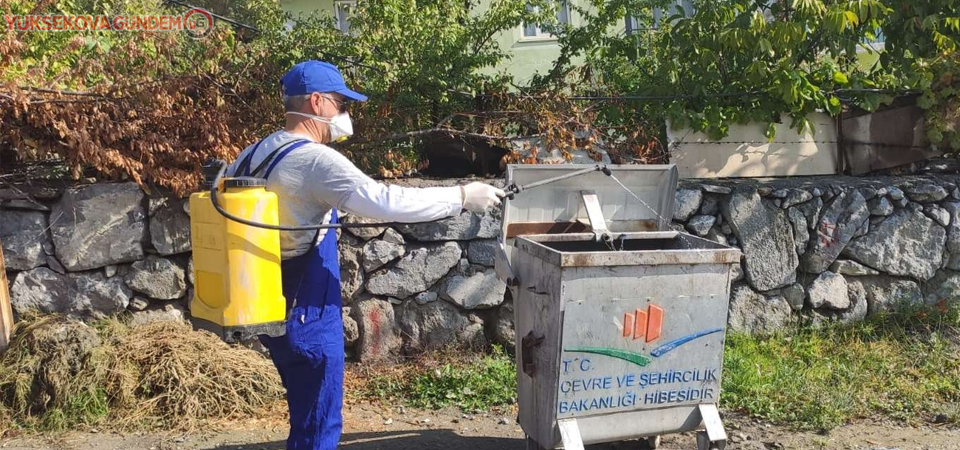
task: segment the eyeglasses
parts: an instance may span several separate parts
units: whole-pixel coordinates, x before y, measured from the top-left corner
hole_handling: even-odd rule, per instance
[[[329,95],[325,95],[321,94],[321,96],[333,102],[337,105],[337,109],[339,113],[347,112],[347,101],[337,99]]]

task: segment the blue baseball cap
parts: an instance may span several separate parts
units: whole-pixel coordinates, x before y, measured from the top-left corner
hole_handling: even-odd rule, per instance
[[[288,96],[305,95],[315,92],[324,93],[336,92],[353,101],[366,101],[367,97],[355,91],[348,89],[342,76],[335,65],[325,62],[314,60],[309,60],[297,64],[288,71],[281,79],[283,94]]]

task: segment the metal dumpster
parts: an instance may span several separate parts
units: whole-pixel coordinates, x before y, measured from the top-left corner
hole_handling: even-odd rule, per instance
[[[505,200],[497,272],[510,288],[514,300],[518,378],[519,421],[528,438],[528,449],[581,449],[586,444],[645,438],[654,445],[662,434],[698,430],[698,449],[723,448],[727,439],[717,409],[732,265],[739,262],[740,250],[670,229],[678,173],[674,165],[604,166],[583,174],[586,165],[518,165],[508,167],[507,183],[517,195]],[[544,179],[560,179],[549,184],[537,183]],[[582,173],[565,179],[563,174]],[[538,189],[521,189],[536,184]]]

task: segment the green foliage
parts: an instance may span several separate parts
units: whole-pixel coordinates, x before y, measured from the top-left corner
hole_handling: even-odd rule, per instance
[[[905,3],[899,0],[803,0],[760,2],[752,0],[694,1],[695,13],[688,16],[672,2],[656,0],[593,1],[578,10],[583,26],[558,30],[562,53],[551,72],[535,81],[542,86],[568,85],[575,92],[678,98],[666,101],[652,101],[635,106],[635,114],[668,119],[674,127],[690,127],[718,139],[727,135],[730,123],[769,122],[767,137],[772,141],[774,126],[785,113],[800,132],[810,129],[806,116],[816,110],[839,115],[843,98],[870,111],[892,100],[889,90],[925,89],[921,104],[932,111],[927,117],[933,143],[960,141],[954,130],[960,111],[956,100],[957,47],[960,3],[954,0],[931,0]],[[888,39],[879,67],[863,67],[857,53],[871,50],[862,44],[876,39],[879,31]],[[635,17],[642,30],[628,36],[602,33],[623,23],[625,17]],[[654,8],[664,8],[664,16],[656,27],[652,12]]]
[[[834,325],[821,330],[807,329],[790,336],[782,335],[760,338],[737,334],[728,335],[725,351],[722,406],[742,410],[752,415],[776,422],[791,424],[802,429],[829,430],[852,419],[881,415],[911,422],[923,422],[942,412],[957,421],[956,412],[950,408],[960,400],[960,319],[957,309],[945,313],[924,311],[907,311],[855,325]]]

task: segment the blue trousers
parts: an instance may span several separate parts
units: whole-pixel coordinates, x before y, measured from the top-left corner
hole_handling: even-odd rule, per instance
[[[288,303],[289,314],[286,325],[286,335],[274,338],[261,336],[261,341],[270,351],[273,362],[278,370],[286,390],[290,419],[290,431],[287,443],[287,450],[332,450],[337,447],[342,429],[342,412],[344,353],[339,267],[335,232],[330,229],[319,245],[305,255],[282,262],[283,291]],[[336,223],[336,210],[332,220]]]

